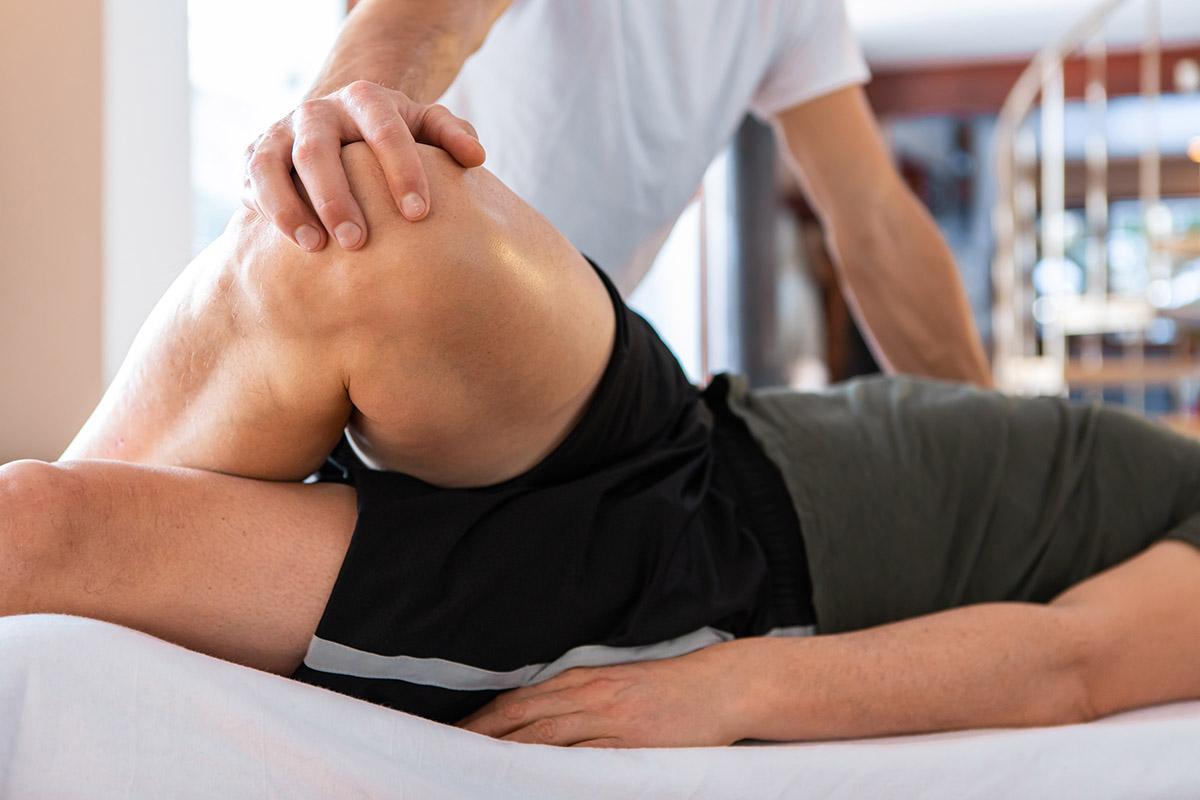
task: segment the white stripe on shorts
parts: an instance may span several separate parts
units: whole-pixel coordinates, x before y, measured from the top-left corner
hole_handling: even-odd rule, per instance
[[[536,684],[576,667],[596,667],[669,658],[687,654],[707,646],[735,638],[732,634],[710,627],[704,627],[691,633],[659,643],[630,647],[587,645],[571,649],[553,662],[529,665],[507,672],[498,672],[442,659],[405,656],[385,656],[360,650],[313,636],[303,663],[312,670],[363,678],[402,680],[410,683],[464,691],[509,689]],[[815,626],[796,626],[769,630],[765,636],[806,636],[815,634]]]

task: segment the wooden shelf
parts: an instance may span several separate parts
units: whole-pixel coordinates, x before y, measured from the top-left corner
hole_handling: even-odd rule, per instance
[[[1069,386],[1103,386],[1168,384],[1185,379],[1200,379],[1200,360],[1175,358],[1168,359],[1150,358],[1138,361],[1111,357],[1101,361],[1099,365],[1087,364],[1078,359],[1069,360],[1064,367],[1064,379]]]
[[[1187,260],[1200,257],[1200,233],[1194,232],[1175,237],[1155,244],[1154,249],[1182,260]]]

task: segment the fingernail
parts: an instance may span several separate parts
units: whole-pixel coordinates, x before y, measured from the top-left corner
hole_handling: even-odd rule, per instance
[[[418,220],[425,211],[425,203],[421,196],[416,193],[409,193],[402,198],[401,205],[401,210],[404,216],[411,220]]]
[[[362,236],[362,232],[357,224],[350,222],[343,222],[336,227],[334,231],[335,236],[339,244],[344,248],[351,248],[356,246],[360,243]]]
[[[313,227],[309,225],[304,225],[296,230],[295,235],[296,240],[301,247],[310,251],[315,251],[319,247],[321,239],[320,233]]]

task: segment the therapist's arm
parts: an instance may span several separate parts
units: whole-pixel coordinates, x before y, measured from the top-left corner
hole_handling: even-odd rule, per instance
[[[466,59],[480,47],[493,23],[514,0],[360,0],[350,14],[331,51],[329,58],[309,93],[308,98],[325,96],[358,80],[367,80],[403,92],[416,103],[431,103],[443,94],[455,78]]]
[[[953,256],[928,212],[906,186],[890,158],[863,90],[857,86],[843,89],[783,112],[778,118],[777,135],[788,154],[807,195],[821,219],[831,244],[831,253],[848,300],[877,357],[888,371],[991,385],[990,371]]]
[[[261,213],[290,240],[307,250],[321,250],[331,233],[346,250],[364,246],[368,233],[363,213],[351,192],[341,163],[340,147],[353,141],[365,141],[380,160],[396,205],[409,220],[421,220],[429,211],[429,187],[415,144],[419,142],[445,148],[462,166],[479,166],[485,155],[472,127],[442,107],[429,104],[447,89],[468,57],[480,47],[492,25],[513,0],[362,0],[349,16],[312,90],[297,109],[270,127],[247,151],[243,204]],[[293,168],[312,200],[311,207],[302,201],[291,180]]]

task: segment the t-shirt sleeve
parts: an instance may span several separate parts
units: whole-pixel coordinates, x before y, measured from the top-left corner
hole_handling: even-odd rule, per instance
[[[789,3],[793,12],[771,65],[751,100],[751,110],[760,117],[769,119],[790,108],[847,86],[865,84],[870,78],[870,73],[860,46],[849,23],[842,0],[810,0]]]

